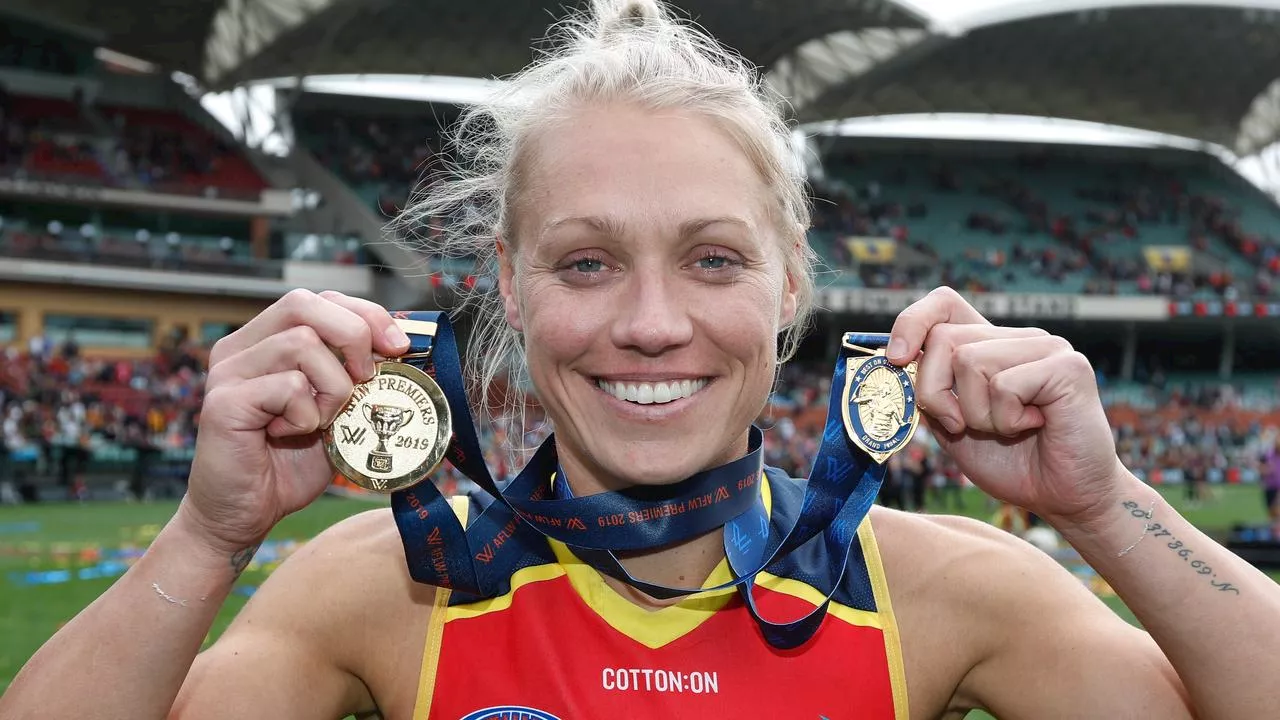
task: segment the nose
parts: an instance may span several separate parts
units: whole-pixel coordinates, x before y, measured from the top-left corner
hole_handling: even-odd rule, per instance
[[[668,271],[657,268],[633,269],[621,298],[616,319],[611,328],[611,338],[615,346],[636,351],[647,356],[657,356],[688,344],[693,337],[693,323],[690,313],[689,298],[681,292],[676,278]]]

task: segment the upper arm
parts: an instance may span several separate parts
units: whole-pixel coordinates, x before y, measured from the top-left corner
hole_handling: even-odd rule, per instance
[[[398,552],[388,553],[388,511],[373,511],[345,520],[309,542],[272,573],[212,648],[198,656],[173,707],[173,716],[185,719],[238,717],[303,718],[342,717],[375,709],[372,695],[362,675],[369,665],[364,637],[385,637],[377,628],[404,615],[391,606],[412,596],[402,591],[403,561]],[[419,585],[409,607],[420,606],[431,589]]]
[[[975,641],[982,647],[978,658],[956,690],[957,704],[987,708],[1002,719],[1054,717],[1188,718],[1192,715],[1186,693],[1174,669],[1148,634],[1122,620],[1053,559],[1017,538],[976,522],[956,530],[967,537],[959,605],[974,619]]]

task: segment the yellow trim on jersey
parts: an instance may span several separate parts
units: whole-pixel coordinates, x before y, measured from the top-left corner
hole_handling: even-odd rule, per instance
[[[448,604],[451,590],[444,588],[436,588],[424,648],[423,657],[414,709],[412,718],[428,718],[432,704],[445,623],[447,619]],[[468,508],[468,499],[464,496],[456,496],[451,499],[451,507],[464,526],[467,522]]]
[[[805,601],[816,607],[825,599],[821,592],[801,581],[777,576],[762,571],[757,577],[756,584],[772,591],[783,593]],[[877,613],[856,609],[832,601],[828,606],[827,613],[851,625],[876,628],[884,630],[885,625],[882,617]]]
[[[899,720],[908,720],[909,712],[905,668],[901,647],[900,635],[891,603],[889,590],[870,516],[868,516],[859,527],[859,534],[878,612],[883,621],[883,632],[894,701],[895,717]]]
[[[492,598],[484,599],[463,605],[452,606],[448,610],[448,620],[471,618],[507,609],[511,606],[515,592],[524,586],[529,584],[558,578],[565,575],[565,569],[559,565],[549,563],[520,569],[511,576],[510,590],[503,595]]]
[[[559,562],[567,574],[572,587],[597,615],[616,630],[650,649],[660,648],[691,632],[725,606],[732,598],[734,590],[730,588],[690,595],[681,599],[678,603],[655,610],[647,610],[626,599],[604,581],[600,573],[580,560],[563,544],[553,540],[549,540]],[[705,588],[729,582],[732,578],[727,560],[721,560],[701,586]]]

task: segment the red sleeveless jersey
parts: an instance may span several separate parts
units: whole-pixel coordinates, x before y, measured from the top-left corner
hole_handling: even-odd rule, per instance
[[[907,720],[906,688],[898,636],[870,520],[862,521],[846,573],[817,634],[795,650],[775,650],[764,639],[735,589],[702,593],[657,611],[644,610],[620,596],[565,546],[552,540],[548,561],[517,570],[506,595],[482,601],[459,603],[440,590],[430,621],[414,716],[415,720],[593,720],[612,717],[665,718],[751,717],[808,720]],[[823,596],[804,580],[815,565],[832,561],[811,542],[758,576],[755,598],[763,616],[777,623],[798,618],[820,603]],[[771,470],[761,488],[773,522],[790,527],[803,495],[802,484]],[[707,588],[731,579],[727,563],[722,561],[705,583]]]

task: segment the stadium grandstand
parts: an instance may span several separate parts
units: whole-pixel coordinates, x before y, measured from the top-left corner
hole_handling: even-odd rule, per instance
[[[767,463],[806,475],[821,440],[832,352],[844,330],[887,330],[898,312],[937,285],[954,286],[996,323],[1039,326],[1068,339],[1093,362],[1121,458],[1138,476],[1205,506],[1219,537],[1248,521],[1264,559],[1280,567],[1280,524],[1267,528],[1258,485],[1280,443],[1280,0],[1079,0],[808,0],[798,2],[672,1],[754,64],[794,110],[796,159],[808,168],[815,218],[808,238],[822,260],[818,316],[762,416]],[[387,227],[449,150],[443,134],[485,83],[524,67],[558,2],[402,0],[120,0],[7,0],[0,16],[0,504],[156,500],[115,510],[145,543],[151,508],[181,496],[194,450],[208,349],[291,288],[334,289],[394,308],[448,308],[460,287],[488,283],[485,270],[464,259],[425,257]],[[102,546],[124,532],[112,526],[81,566],[59,537],[49,565],[0,536],[0,584],[71,567],[87,579],[59,605],[18,591],[0,605],[0,625],[25,632],[0,662],[0,692],[33,649],[127,566],[97,564]],[[891,463],[881,501],[908,509],[936,508],[968,483],[926,432]],[[480,429],[487,463],[498,479],[511,479],[547,429],[535,408]],[[469,481],[446,463],[434,479],[449,492],[466,491]],[[1246,506],[1212,503],[1233,489],[1249,496]],[[265,545],[262,573],[288,552]],[[419,232],[434,232],[454,218],[429,218]],[[28,532],[0,517],[0,534]],[[334,494],[360,495],[337,479]]]
[[[1178,482],[1194,466],[1213,482],[1254,482],[1280,421],[1276,373],[1280,342],[1280,213],[1273,188],[1239,171],[1250,163],[1265,169],[1277,137],[1276,76],[1280,13],[1275,3],[1035,2],[945,17],[891,0],[836,0],[742,5],[721,0],[685,0],[677,5],[757,65],[793,107],[814,192],[812,243],[824,260],[822,314],[769,410],[771,461],[803,473],[822,419],[811,409],[833,341],[847,327],[887,328],[897,311],[937,284],[960,288],[992,319],[1045,327],[1070,339],[1095,362],[1126,462],[1152,480]],[[198,414],[203,356],[210,344],[292,287],[335,288],[399,308],[447,305],[456,286],[488,281],[467,262],[420,257],[384,230],[443,151],[442,128],[459,115],[461,102],[392,96],[373,89],[372,73],[495,78],[524,66],[552,5],[322,0],[194,0],[164,13],[141,1],[106,5],[79,0],[16,0],[0,12],[0,330],[8,361],[0,369],[8,482],[27,496],[142,494],[157,476],[179,489]],[[885,130],[898,115],[947,113],[1058,118],[1149,131],[1143,142],[1078,141],[1064,131],[1052,140],[909,136]],[[528,445],[535,427],[489,429],[493,445]],[[211,92],[237,98],[231,123],[209,111]]]

